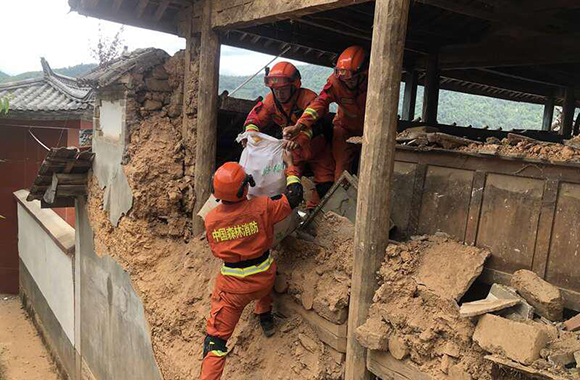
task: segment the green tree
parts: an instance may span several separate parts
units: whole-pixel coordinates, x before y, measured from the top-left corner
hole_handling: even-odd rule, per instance
[[[0,98],[0,115],[8,113],[10,104],[10,96],[5,96]]]

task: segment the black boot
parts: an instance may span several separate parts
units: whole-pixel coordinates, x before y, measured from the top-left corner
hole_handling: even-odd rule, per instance
[[[275,331],[274,319],[272,313],[270,312],[266,312],[268,313],[259,314],[259,316],[260,324],[266,337],[270,337],[274,335]]]

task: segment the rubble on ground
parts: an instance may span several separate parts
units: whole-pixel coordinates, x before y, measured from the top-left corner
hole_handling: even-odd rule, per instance
[[[546,142],[511,133],[501,140],[495,137],[488,137],[485,143],[439,132],[437,128],[431,127],[413,127],[405,130],[397,134],[396,140],[398,145],[410,146],[422,149],[440,148],[468,153],[477,153],[483,155],[533,159],[550,162],[580,162],[580,138],[577,136],[569,140],[564,141],[565,144]],[[353,144],[362,144],[362,137],[352,137],[346,141]]]
[[[520,295],[536,309],[536,313],[552,321],[561,321],[564,307],[564,302],[559,288],[546,282],[533,272],[528,270],[519,270],[512,275],[511,282],[511,286],[517,290]]]

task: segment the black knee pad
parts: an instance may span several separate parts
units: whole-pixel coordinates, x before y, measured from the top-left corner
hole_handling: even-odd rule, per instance
[[[224,354],[227,353],[227,349],[226,345],[227,341],[217,337],[209,335],[206,335],[203,346],[203,355],[204,359],[211,351],[219,351]]]

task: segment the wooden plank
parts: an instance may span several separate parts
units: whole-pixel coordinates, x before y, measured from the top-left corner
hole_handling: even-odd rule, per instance
[[[149,0],[139,0],[139,2],[137,8],[137,18],[140,19],[142,18],[146,9],[148,4],[149,4]]]
[[[193,212],[193,230],[196,235],[204,230],[203,220],[197,214],[210,195],[210,182],[215,169],[217,139],[218,87],[220,52],[220,39],[218,34],[212,29],[211,24],[212,0],[204,0],[203,15],[201,25],[201,41],[199,67],[200,74],[199,79],[197,126],[196,157],[194,187],[196,200]]]
[[[536,244],[533,258],[532,269],[536,274],[542,278],[545,278],[549,256],[550,244],[557,202],[559,186],[559,180],[549,180],[545,182],[542,200],[542,205],[538,227]]]
[[[417,234],[419,223],[422,197],[424,189],[425,181],[427,170],[427,165],[423,164],[418,164],[415,173],[415,178],[413,188],[411,206],[407,231],[407,236],[412,236]]]
[[[125,0],[114,0],[113,7],[112,9],[115,13],[119,11],[124,1]]]
[[[437,119],[439,96],[440,75],[439,70],[439,56],[437,52],[432,52],[429,56],[427,60],[424,95],[422,120],[426,123],[433,125],[437,123]]]
[[[546,102],[544,108],[542,127],[542,130],[546,131],[550,131],[553,122],[554,108],[554,100],[555,100],[553,96],[549,96],[547,97],[546,98]]]
[[[580,231],[578,227],[580,224],[580,184],[561,183],[558,195],[549,252],[549,263],[546,272],[546,280],[553,284],[567,289],[580,290],[580,277],[577,272],[580,267]]]
[[[162,17],[170,3],[170,0],[164,0],[159,4],[154,16],[154,20],[157,21],[161,20]]]
[[[482,204],[486,178],[486,172],[482,171],[476,171],[473,180],[470,203],[468,214],[467,225],[465,232],[464,242],[469,245],[473,245],[475,244],[480,218]]]
[[[417,164],[396,161],[394,165],[394,169],[392,185],[391,202],[391,218],[396,226],[395,234],[395,238],[399,240],[407,238],[408,229],[411,212],[413,205],[413,192],[416,175]]]
[[[467,218],[470,204],[474,175],[473,171],[448,168],[433,166],[428,166],[421,204],[420,218],[418,229],[418,234],[433,234],[439,231],[444,232],[456,239],[461,240],[464,238],[467,225]]]
[[[316,333],[319,339],[337,351],[342,353],[346,353],[347,337],[347,324],[337,325],[332,323],[321,317],[313,311],[306,310],[289,296],[281,296],[276,298],[275,304],[279,312],[286,316],[297,314],[301,316],[313,329]]]
[[[212,28],[237,29],[293,18],[299,18],[310,14],[361,3],[367,2],[370,0],[312,0],[271,2],[271,0],[246,0],[234,2],[230,0],[215,1],[214,10],[212,16]]]
[[[520,269],[532,269],[532,264],[540,212],[542,205],[541,201],[544,188],[544,181],[496,174],[488,174],[484,191],[480,224],[476,241],[477,246],[489,248],[493,254],[487,263],[490,268],[510,272]]]
[[[75,207],[75,198],[73,197],[62,197],[55,199],[55,201],[54,202],[50,204],[46,203],[43,199],[40,200],[41,204],[41,208],[60,208],[71,207]]]
[[[372,377],[366,366],[366,350],[356,341],[355,330],[366,321],[376,287],[376,271],[379,267],[388,241],[384,226],[389,224],[391,192],[391,180],[393,174],[398,113],[399,93],[410,0],[376,0],[375,5],[375,12],[371,53],[368,90],[359,181],[366,185],[359,188],[357,203],[357,219],[355,224],[354,257],[348,325],[348,337],[345,376],[345,380],[367,380]]]
[[[497,365],[510,368],[516,370],[520,375],[523,374],[533,376],[533,379],[542,380],[562,380],[562,377],[550,373],[544,370],[538,369],[528,366],[526,366],[508,359],[494,355],[486,355],[485,359],[490,361]],[[493,377],[493,371],[492,374]]]
[[[575,107],[575,101],[574,90],[572,87],[568,87],[565,92],[564,102],[563,106],[562,115],[562,125],[560,130],[560,134],[566,136],[571,136],[574,119]]]
[[[402,120],[406,120],[411,121],[415,118],[415,112],[417,96],[418,80],[418,70],[412,69],[406,73],[406,77],[404,95],[403,101]]]
[[[386,352],[369,350],[367,354],[367,368],[377,377],[384,380],[434,380],[431,376],[422,372],[407,362],[395,359],[390,353]]]

